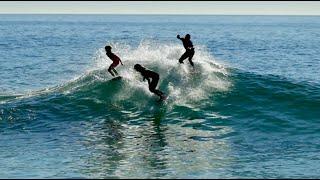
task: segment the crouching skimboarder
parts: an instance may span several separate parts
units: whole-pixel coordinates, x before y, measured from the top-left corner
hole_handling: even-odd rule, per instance
[[[159,80],[159,74],[153,71],[149,70],[145,68],[139,64],[135,64],[134,67],[134,69],[139,72],[140,72],[143,77],[143,81],[145,81],[145,79],[147,79],[149,86],[149,90],[153,93],[160,97],[159,101],[160,100],[165,100],[166,98],[165,94],[156,88]]]

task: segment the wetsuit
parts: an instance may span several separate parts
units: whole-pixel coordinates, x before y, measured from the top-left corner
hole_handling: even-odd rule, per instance
[[[141,71],[142,77],[143,75],[143,80],[147,79],[148,81],[149,86],[149,90],[153,93],[161,97],[161,99],[164,94],[164,93],[159,90],[156,89],[159,79],[159,74],[155,72],[148,70],[144,69],[146,70]],[[151,77],[151,81],[150,79]]]
[[[184,38],[177,38],[180,39],[183,43],[183,45],[186,50],[184,54],[180,57],[179,62],[182,63],[183,63],[183,62],[187,57],[189,61],[192,66],[194,66],[193,61],[192,63],[192,59],[193,57],[195,52],[193,46],[192,42],[191,40],[187,40]]]

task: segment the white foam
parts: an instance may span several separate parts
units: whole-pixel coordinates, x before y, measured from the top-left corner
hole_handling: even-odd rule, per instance
[[[116,69],[126,82],[121,92],[117,92],[117,99],[124,100],[136,96],[135,92],[139,91],[143,93],[144,101],[147,101],[156,96],[149,91],[147,81],[143,82],[140,74],[133,69],[133,66],[138,63],[149,69],[159,73],[160,77],[158,88],[169,96],[168,105],[182,105],[195,108],[197,102],[207,99],[213,93],[217,91],[227,91],[231,84],[228,80],[228,73],[224,65],[220,62],[216,61],[204,46],[196,46],[193,61],[195,65],[195,72],[186,58],[183,64],[179,64],[178,60],[184,52],[183,46],[179,43],[165,44],[160,43],[149,40],[144,40],[135,48],[125,44],[108,42],[112,47],[112,51],[122,59],[124,66],[118,65]],[[58,92],[66,94],[77,91],[85,86],[88,87],[95,83],[105,82],[113,78],[107,70],[112,61],[106,56],[104,47],[100,47],[92,58],[93,66],[86,71],[82,76],[73,79],[66,83],[50,88],[26,94],[17,98],[23,98],[47,93]]]
[[[139,89],[150,96],[154,95],[150,91],[149,93],[147,82],[143,82],[140,74],[133,69],[134,64],[138,63],[149,69],[159,73],[160,79],[158,86],[160,90],[165,91],[169,94],[172,103],[177,104],[188,104],[188,102],[192,102],[203,100],[209,97],[209,95],[215,91],[227,91],[231,84],[227,79],[228,73],[224,65],[213,58],[204,46],[196,46],[193,61],[195,65],[195,72],[186,58],[183,64],[179,64],[178,60],[184,52],[184,49],[181,44],[162,44],[149,40],[145,40],[140,43],[138,47],[134,48],[126,44],[114,43],[109,43],[112,47],[112,51],[120,57],[124,64],[124,66],[120,65],[116,68],[120,75],[127,79],[128,87],[130,88]],[[100,69],[107,68],[112,63],[105,54],[104,48],[102,47],[97,52],[97,54],[94,59],[95,61],[95,67]]]

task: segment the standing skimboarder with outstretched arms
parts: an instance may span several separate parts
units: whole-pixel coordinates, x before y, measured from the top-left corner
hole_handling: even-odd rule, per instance
[[[193,56],[195,52],[194,49],[192,42],[190,39],[191,37],[188,33],[187,35],[186,33],[185,38],[180,38],[180,35],[177,35],[177,38],[181,40],[183,43],[183,45],[186,50],[184,54],[180,57],[179,62],[182,63],[183,63],[183,62],[187,57],[189,61],[192,66],[194,67],[194,65],[192,61]]]

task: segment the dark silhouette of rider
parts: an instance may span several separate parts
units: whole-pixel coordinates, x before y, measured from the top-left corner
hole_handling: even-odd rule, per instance
[[[192,42],[190,39],[191,37],[188,33],[187,35],[186,33],[185,38],[180,38],[180,35],[177,35],[177,38],[181,40],[183,43],[183,45],[186,50],[184,54],[180,57],[179,62],[182,63],[183,63],[183,62],[187,57],[189,61],[192,66],[194,67],[194,65],[192,61],[192,59],[194,55],[195,52],[194,49]]]
[[[118,74],[116,70],[115,71],[115,67],[119,64],[119,62],[123,65],[122,61],[121,60],[118,56],[111,52],[111,48],[112,50],[111,46],[105,46],[106,55],[114,62],[109,66],[108,70],[113,77],[115,76],[115,73],[118,77]],[[113,71],[115,72],[112,72]]]
[[[149,86],[149,90],[153,93],[159,96],[161,101],[165,99],[165,94],[156,88],[159,80],[159,74],[153,71],[149,70],[148,70],[139,64],[135,64],[134,67],[135,70],[139,72],[140,72],[143,77],[143,81],[145,81],[145,79],[147,79]]]

